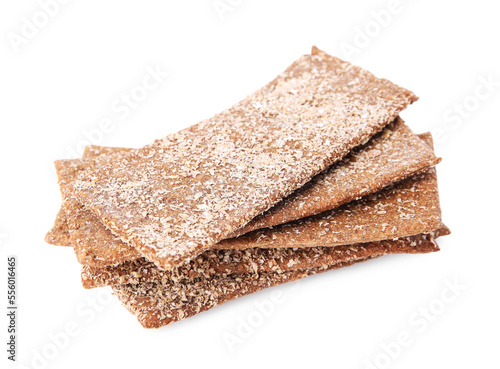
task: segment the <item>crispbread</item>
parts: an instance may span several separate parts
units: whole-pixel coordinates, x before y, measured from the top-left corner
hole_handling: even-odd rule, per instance
[[[324,260],[328,264],[314,268],[280,272],[258,272],[227,275],[218,274],[209,278],[201,278],[193,283],[186,278],[184,283],[169,278],[163,279],[158,283],[145,283],[118,285],[111,286],[115,293],[127,309],[134,314],[142,325],[147,328],[157,328],[209,309],[217,305],[243,295],[255,292],[264,288],[302,278],[309,275],[328,270],[350,265],[356,262],[360,262],[381,255],[374,252],[370,253],[370,249],[365,249],[368,251],[363,254],[356,253],[353,259]],[[449,229],[443,226],[429,236],[431,238],[449,234]],[[432,145],[431,135],[427,134],[421,137]]]
[[[369,243],[332,247],[317,247],[297,249],[296,248],[262,249],[257,248],[242,250],[209,250],[200,255],[194,260],[184,266],[174,268],[169,271],[163,271],[143,258],[123,263],[114,267],[99,268],[82,266],[82,283],[85,288],[92,288],[118,284],[133,284],[150,282],[157,283],[167,280],[176,281],[190,280],[202,277],[209,278],[217,275],[271,272],[281,273],[287,271],[307,269],[368,257],[399,253],[426,253],[440,250],[434,241],[435,235],[431,234],[424,234],[393,240],[387,240]]]
[[[431,168],[425,173],[414,176],[367,197],[346,204],[339,208],[311,217],[305,218],[269,229],[258,230],[239,237],[222,241],[213,248],[222,249],[273,248],[302,247],[333,246],[376,241],[432,232],[441,226],[441,221],[435,169]],[[109,237],[111,233],[106,233],[104,228],[100,226],[101,234],[88,222],[83,218],[78,222],[85,225],[72,235],[83,231],[86,238],[78,238],[85,241],[82,249],[79,242],[74,245],[78,257],[79,250],[84,250],[86,255],[93,255],[92,259],[85,259],[86,264],[114,265],[119,256],[124,261],[139,258],[133,249],[113,238],[103,247],[101,240],[105,237]],[[79,214],[91,218],[90,212],[69,210],[71,214]],[[122,253],[118,254],[110,245],[116,245]],[[88,253],[98,251],[92,254]]]
[[[333,196],[338,204],[340,198],[347,199],[358,195],[366,189],[376,190],[382,183],[386,183],[391,178],[396,180],[413,171],[418,171],[439,160],[432,154],[432,150],[417,137],[399,120],[395,124],[385,129],[381,134],[374,138],[364,147],[357,150],[347,158],[343,159],[338,170],[329,169],[326,175],[320,174],[321,179],[315,180],[315,184],[309,185],[304,196],[299,194],[294,201],[288,201],[284,208],[288,209],[291,203],[296,203],[296,218],[304,213],[304,207],[310,211],[315,212],[329,202],[333,204],[332,200],[327,200],[328,196]],[[70,215],[75,219],[73,223],[75,230],[72,235],[78,260],[85,265],[100,267],[117,264],[124,261],[141,257],[135,250],[119,240],[98,221],[91,213],[74,201],[68,201],[66,206]],[[63,193],[66,182],[70,182],[79,161],[59,161],[57,165]],[[89,157],[99,156],[103,151],[107,154],[112,153],[111,149],[104,149],[97,147],[91,147],[83,154]],[[306,198],[318,207],[312,207],[302,200]],[[355,185],[357,180],[363,181],[365,185],[361,186]],[[321,196],[326,200],[316,202],[316,196]],[[371,167],[379,168],[379,174],[374,173]],[[290,217],[293,212],[287,211],[286,217]],[[119,153],[125,149],[115,149]],[[392,165],[382,165],[391,161]],[[320,191],[313,190],[319,186]],[[274,219],[275,211],[270,219]]]
[[[359,260],[306,270],[300,270],[280,273],[266,272],[256,274],[239,274],[227,276],[219,276],[208,279],[203,278],[196,282],[157,284],[151,283],[116,285],[111,287],[122,304],[135,316],[144,328],[159,328],[179,320],[187,318],[239,297],[259,291],[266,288],[293,281],[328,270],[336,269],[369,259]]]
[[[411,131],[404,123],[399,116],[395,121],[364,145],[355,149],[339,162],[333,165],[267,211],[253,219],[245,226],[230,236],[234,237],[254,230],[273,226],[320,213],[379,190],[391,184],[437,164],[441,160],[434,155],[432,150],[415,135]],[[117,153],[130,151],[132,149],[95,146],[87,146],[83,155],[84,159]],[[53,230],[59,230],[66,222],[58,224],[59,215]]]
[[[353,148],[363,143],[396,117],[401,110],[417,99],[412,93],[357,67],[314,49],[314,55],[305,55],[292,64],[287,70],[270,83],[231,108],[205,121],[138,150],[117,158],[109,157],[109,163],[98,167],[88,166],[70,187],[78,200],[96,215],[113,233],[138,250],[141,254],[165,269],[180,264],[204,251],[304,184],[316,174],[343,157]]]
[[[281,273],[265,272],[254,274],[236,274],[225,276],[217,276],[208,279],[202,278],[198,281],[186,283],[169,282],[162,284],[149,283],[117,285],[111,286],[115,294],[128,311],[135,315],[140,324],[145,328],[158,328],[192,316],[239,297],[253,293],[266,288],[293,281],[323,272],[348,266],[379,257],[373,256],[310,269],[290,271]]]
[[[366,248],[363,253],[357,253],[351,256],[346,252],[339,258],[324,259],[325,264],[313,268],[274,272],[253,272],[230,274],[221,274],[180,281],[176,279],[162,278],[156,283],[152,282],[121,284],[111,285],[112,289],[122,303],[138,320],[146,328],[157,328],[202,312],[235,298],[258,291],[265,288],[292,281],[321,272],[347,266],[381,256],[387,253],[387,249],[382,246],[382,249],[372,248]],[[422,252],[437,251],[438,247],[432,239],[449,234],[449,229],[444,226],[432,233],[421,238],[422,243],[414,245]],[[414,238],[410,237],[402,242],[410,248]],[[385,245],[390,247],[401,247],[390,241],[385,241]]]
[[[442,226],[436,170],[434,167],[426,171],[387,187],[380,191],[321,214],[281,225],[270,229],[264,229],[251,232],[239,237],[221,241],[213,248],[240,248],[244,249],[253,247],[266,248],[286,247],[292,243],[295,247],[311,247],[327,245],[331,246],[369,242],[393,238],[397,238],[431,232]],[[431,133],[425,133],[418,136],[432,148],[433,142]]]

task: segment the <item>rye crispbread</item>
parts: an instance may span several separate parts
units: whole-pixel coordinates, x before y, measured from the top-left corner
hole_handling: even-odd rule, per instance
[[[369,259],[364,259],[305,270],[300,270],[280,273],[266,272],[255,275],[250,274],[232,275],[224,277],[220,276],[189,283],[156,284],[152,283],[117,285],[111,286],[114,293],[129,312],[133,314],[144,328],[158,328],[189,317],[210,309],[225,302],[271,287],[281,284],[294,281],[321,272],[340,268],[364,261]]]
[[[201,253],[304,184],[316,174],[343,157],[353,148],[364,143],[391,121],[410,103],[417,99],[412,93],[359,68],[314,49],[314,55],[305,55],[292,64],[287,70],[270,83],[231,108],[203,122],[118,158],[109,157],[109,163],[95,167],[88,165],[70,186],[73,193],[81,203],[94,213],[112,232],[156,264],[167,269]]]
[[[340,199],[348,199],[377,190],[382,184],[386,184],[390,179],[397,180],[410,173],[421,171],[440,160],[433,155],[432,150],[410,131],[402,122],[398,120],[362,148],[358,149],[339,163],[313,179],[316,183],[306,185],[305,195],[293,193],[290,197],[295,197],[295,201],[288,201],[284,208],[289,208],[291,204],[295,204],[297,209],[294,216],[299,217],[304,214],[303,207],[314,213],[324,209],[325,204],[338,204]],[[135,250],[119,240],[109,231],[88,211],[73,200],[64,202],[71,219],[73,241],[78,260],[85,265],[100,267],[117,264],[140,256]],[[61,161],[57,163],[58,171],[64,198],[72,196],[69,192],[64,196],[65,184],[71,181],[80,161]],[[102,153],[108,154],[125,150],[121,148],[114,149],[95,147],[90,147],[85,153],[86,157],[96,159]],[[304,202],[305,197],[311,202],[312,206]],[[355,184],[358,180],[364,182],[362,186]],[[378,168],[378,173],[373,173],[372,167]],[[286,217],[293,215],[292,211],[287,211]],[[335,197],[336,201],[329,200],[329,196]],[[272,214],[270,222],[276,218]],[[321,197],[321,202],[316,198]]]
[[[304,269],[296,269],[290,268],[286,271],[277,271],[269,272],[263,271],[229,274],[218,274],[181,280],[173,278],[155,277],[146,282],[111,285],[112,289],[122,303],[138,320],[146,328],[158,328],[176,321],[187,318],[228,301],[263,289],[299,279],[314,274],[351,265],[391,253],[406,252],[414,253],[438,251],[439,247],[434,242],[435,238],[449,234],[449,229],[445,226],[428,235],[421,235],[395,241],[388,240],[381,244],[359,250],[355,253],[341,252],[339,257],[335,257],[323,259],[324,264],[317,263],[318,266]],[[310,265],[316,265],[313,261]]]
[[[253,219],[245,226],[232,234],[228,238],[244,234],[257,229],[265,228],[295,220],[320,213],[379,190],[391,184],[437,164],[441,160],[434,155],[430,148],[414,135],[399,116],[395,121],[374,137],[366,144],[354,149],[343,159],[316,176],[310,181],[267,211]],[[128,151],[133,149],[94,146],[87,146],[83,155],[84,158],[88,158]],[[53,228],[58,229],[65,226],[66,221],[58,216]]]
[[[280,225],[269,229],[263,229],[248,233],[240,237],[224,240],[217,244],[213,248],[230,249],[240,248],[244,249],[253,247],[268,248],[287,247],[291,244],[297,247],[333,246],[368,242],[405,237],[422,233],[429,233],[441,227],[442,223],[436,169],[433,167],[426,171],[389,186],[380,191],[321,214]],[[425,133],[418,136],[428,145],[433,148],[433,140],[430,133]]]

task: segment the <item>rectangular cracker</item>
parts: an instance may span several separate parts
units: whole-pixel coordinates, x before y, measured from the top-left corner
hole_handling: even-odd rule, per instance
[[[259,270],[245,273],[211,275],[210,277],[201,277],[194,280],[185,278],[183,282],[175,279],[161,278],[161,282],[153,282],[122,284],[113,285],[112,289],[122,303],[138,320],[146,328],[158,328],[171,323],[194,315],[236,298],[273,286],[292,281],[322,272],[348,266],[371,259],[401,250],[416,247],[417,252],[428,252],[440,250],[434,242],[434,238],[449,234],[449,229],[444,226],[433,234],[423,235],[417,242],[415,237],[406,238],[395,243],[391,241],[384,241],[382,247],[369,248],[352,256],[345,252],[342,256],[322,259],[324,264],[319,264],[309,263],[310,268],[273,272],[268,272]],[[305,263],[300,266],[309,265]]]
[[[349,203],[339,208],[311,217],[305,218],[268,229],[258,230],[239,237],[222,241],[213,248],[222,249],[274,248],[329,246],[347,245],[355,243],[362,243],[404,237],[433,231],[441,226],[441,217],[435,169],[431,168],[425,173],[412,177],[366,197]]]
[[[173,268],[167,272],[158,268],[152,263],[143,258],[123,263],[117,266],[101,268],[82,266],[82,284],[84,288],[93,288],[116,284],[159,283],[166,280],[179,281],[211,277],[223,274],[237,274],[269,272],[281,273],[287,271],[307,269],[373,256],[403,253],[425,253],[439,251],[433,239],[447,232],[445,227],[436,233],[424,234],[393,240],[387,240],[369,243],[349,245],[337,247],[317,247],[297,249],[292,247],[277,249],[261,249],[257,248],[241,250],[208,250],[186,265]]]
[[[364,261],[369,259],[359,260],[306,270],[300,270],[280,273],[266,272],[255,274],[240,274],[225,276],[220,276],[209,279],[201,279],[197,282],[157,284],[151,283],[116,285],[111,287],[114,293],[129,312],[135,315],[141,325],[145,328],[159,328],[179,320],[187,318],[239,297],[259,291],[266,288],[293,281],[321,272],[340,268]]]
[[[367,142],[369,138],[398,116],[399,112],[416,99],[413,93],[385,80],[377,78],[367,71],[315,49],[312,54],[301,57],[273,81],[229,109],[209,119],[126,155],[111,159],[106,165],[94,167],[90,164],[70,186],[78,201],[90,210],[117,236],[164,269],[180,264],[206,250],[303,185],[315,175],[343,157],[353,148]]]
[[[259,215],[238,231],[231,234],[229,238],[244,234],[257,229],[265,228],[317,214],[334,208],[368,194],[376,192],[389,185],[437,164],[440,160],[424,142],[411,132],[399,116],[395,121],[374,137],[366,144],[354,149],[343,159],[315,177],[309,182],[265,212]],[[127,151],[132,149],[88,146],[85,151],[83,157],[87,158]],[[53,228],[59,231],[65,224],[65,219],[60,221],[59,216]],[[55,234],[53,229],[50,233]]]
[[[381,184],[386,184],[391,178],[395,180],[426,168],[429,164],[433,164],[439,160],[433,154],[432,149],[419,138],[412,134],[410,130],[401,122],[395,122],[395,125],[385,129],[380,136],[376,137],[362,149],[358,150],[341,161],[340,166],[335,165],[327,171],[327,175],[320,174],[320,178],[305,190],[306,196],[291,194],[297,200],[287,201],[284,209],[295,203],[297,209],[295,216],[299,217],[304,214],[303,207],[307,207],[310,211],[316,212],[329,202],[333,204],[348,200],[352,197],[358,197],[363,193],[376,190]],[[139,253],[118,239],[95,218],[92,213],[84,208],[76,201],[65,201],[72,226],[72,237],[77,257],[81,264],[99,267],[107,265],[115,265],[121,262],[141,257]],[[74,176],[74,171],[77,167],[78,161],[59,161],[57,165],[63,199],[72,194],[64,195],[66,183]],[[325,198],[332,196],[337,200],[316,201],[315,197],[321,195]],[[376,166],[384,174],[375,175],[371,169]],[[305,196],[311,202],[319,207],[310,206],[304,203]],[[359,186],[355,184],[361,177],[365,185]],[[90,148],[95,155],[99,148]],[[288,211],[286,217],[290,217],[293,213]],[[383,165],[392,161],[393,165]],[[315,187],[321,189],[316,192]],[[370,154],[374,152],[379,155]]]
[[[440,227],[441,221],[435,169],[431,168],[428,172],[412,177],[374,194],[356,201],[351,202],[339,208],[315,216],[302,219],[269,229],[258,230],[239,237],[222,241],[213,248],[224,249],[273,248],[300,247],[333,246],[368,242],[402,237],[431,232]],[[100,240],[111,234],[103,231],[102,235],[91,229],[86,228],[89,223],[80,221],[87,233],[97,237],[93,248],[88,248],[89,242],[93,237],[87,238],[85,242],[85,255],[93,255],[92,260],[86,259],[87,264],[105,265],[116,260],[116,250],[113,250],[111,260],[105,258],[112,250],[104,247]],[[115,239],[111,239],[124,253],[118,255],[124,259],[128,255],[124,252],[135,250]],[[78,243],[74,247],[78,255],[80,248]],[[133,259],[137,259],[140,255],[136,254]],[[96,251],[100,252],[95,254],[90,253]],[[76,232],[82,232],[81,228]]]

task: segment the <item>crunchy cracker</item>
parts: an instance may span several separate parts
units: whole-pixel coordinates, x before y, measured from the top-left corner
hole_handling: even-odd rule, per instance
[[[343,157],[353,148],[364,143],[398,115],[401,110],[417,99],[412,93],[355,66],[314,49],[313,54],[301,57],[273,81],[231,108],[205,121],[116,159],[111,157],[108,163],[98,167],[88,166],[70,186],[78,200],[96,215],[111,231],[125,242],[135,247],[141,254],[165,269],[178,265],[204,251],[304,184],[316,174]]]
[[[258,230],[239,237],[221,241],[213,248],[222,249],[272,248],[305,247],[347,245],[402,237],[431,232],[440,227],[441,219],[435,169],[431,168],[428,172],[414,176],[376,193],[344,205],[336,209],[311,217],[305,218],[268,229]],[[90,221],[92,215],[89,211],[73,209],[69,212],[79,218],[78,224],[84,224],[72,236],[82,233],[86,237],[79,237],[74,247],[80,261],[96,266],[115,265],[117,260],[130,260],[140,258],[136,251],[113,236],[103,227],[95,227]],[[104,238],[110,238],[106,244],[101,243]],[[84,260],[80,259],[80,253],[88,257]],[[80,247],[82,239],[84,247]],[[93,256],[91,261],[88,255]],[[76,201],[75,206],[80,206]]]
[[[342,203],[341,199],[348,200],[353,197],[359,197],[368,187],[371,192],[392,179],[396,180],[414,171],[418,171],[439,160],[433,154],[432,150],[417,137],[398,119],[394,124],[389,126],[362,148],[358,149],[326,172],[314,177],[313,183],[309,183],[301,196],[302,188],[290,196],[296,199],[290,201],[286,199],[277,205],[287,202],[283,206],[286,213],[281,219],[289,218],[293,216],[298,218],[306,212],[317,212],[324,209],[325,203],[333,204]],[[66,205],[70,214],[76,218],[74,223],[77,231],[72,233],[78,260],[83,264],[98,267],[109,265],[115,265],[121,262],[135,258],[141,258],[140,254],[118,239],[108,230],[86,209],[75,202]],[[56,164],[63,187],[74,175],[75,161],[61,161]],[[115,149],[95,147],[91,147],[83,154],[87,157],[94,157],[104,153],[121,152],[126,149]],[[288,210],[293,203],[296,207],[296,213]],[[272,223],[277,213],[273,212],[269,218]],[[376,175],[371,167],[379,168]],[[317,201],[317,196],[323,197],[323,201]],[[361,181],[363,185],[356,185],[356,181]],[[330,195],[336,200],[327,200]],[[312,206],[305,202],[306,197]],[[384,165],[391,161],[392,165]],[[316,191],[317,186],[320,190]]]
[[[178,283],[172,282],[164,284],[158,284],[150,283],[115,285],[111,287],[120,301],[132,314],[136,316],[141,325],[146,328],[159,328],[179,320],[187,318],[231,300],[266,288],[293,281],[325,271],[348,266],[368,259],[364,259],[304,270],[294,271],[280,273],[266,272],[255,274],[235,274],[227,276],[218,276],[208,279],[202,278],[196,281],[188,283]]]
[[[385,254],[384,250],[369,249],[365,253],[352,256],[344,254],[345,259],[330,259],[331,264],[325,264],[314,268],[294,270],[279,272],[264,272],[216,275],[209,278],[186,279],[182,281],[162,278],[159,283],[150,282],[134,284],[121,284],[113,285],[112,289],[122,303],[138,320],[146,328],[158,328],[210,309],[225,302],[241,296],[255,292],[265,288],[288,282],[321,272],[347,266],[381,256]],[[421,248],[422,252],[430,251],[434,247],[438,247],[433,243],[433,238],[449,234],[449,229],[445,226],[426,236],[422,244],[427,244],[430,249]],[[408,246],[412,248],[413,241],[412,237],[404,239]],[[391,240],[385,242],[390,244]]]
[[[244,234],[254,230],[273,226],[320,213],[379,190],[391,184],[437,164],[441,160],[434,155],[432,150],[415,135],[411,131],[404,123],[402,119],[398,117],[395,121],[374,137],[366,144],[356,148],[340,161],[316,176],[310,181],[267,211],[259,215],[242,228],[231,234],[229,238]],[[83,155],[84,158],[113,154],[117,152],[126,152],[133,149],[93,146],[87,146]],[[58,224],[54,228],[63,226]]]

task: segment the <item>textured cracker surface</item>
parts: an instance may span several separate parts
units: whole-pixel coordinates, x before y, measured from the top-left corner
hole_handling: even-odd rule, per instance
[[[299,279],[325,271],[344,267],[367,259],[359,260],[306,270],[294,271],[280,273],[266,272],[255,274],[244,274],[221,277],[221,276],[189,283],[156,284],[152,283],[117,285],[111,287],[122,304],[135,316],[144,328],[159,328],[179,320],[187,318],[231,300],[263,289]]]
[[[135,249],[123,243],[101,224],[97,220],[93,214],[79,203],[69,190],[69,184],[71,184],[77,174],[85,163],[81,159],[75,160],[64,160],[56,161],[56,170],[58,175],[60,188],[63,199],[63,207],[65,211],[67,225],[70,231],[70,239],[79,262],[83,264],[99,265],[103,262],[104,266],[108,264],[106,255],[111,255],[118,260],[129,260],[137,257],[138,255]],[[96,249],[101,250],[104,256],[102,256],[91,251]],[[102,156],[91,160],[98,162],[104,158]]]
[[[47,233],[45,237],[45,241],[50,244],[58,246],[73,246],[71,239],[64,204],[60,207],[52,228]],[[76,165],[78,161],[74,163],[70,160],[62,160],[63,167],[60,167],[56,161],[56,170],[58,177],[58,182],[62,184],[61,192],[63,197],[63,201],[68,197],[72,196],[70,192],[67,189],[67,184],[72,181],[73,181],[77,171],[81,170],[81,166]],[[89,145],[86,146],[83,154],[83,158],[95,158],[102,155],[109,155],[121,152],[127,152],[132,150],[128,148],[112,147]],[[66,169],[65,166],[73,166],[75,167]],[[61,168],[64,172],[60,173],[58,168]]]
[[[419,138],[411,134],[410,130],[400,122],[396,122],[393,126],[388,127],[379,136],[374,137],[375,143],[371,144],[372,140],[365,147],[350,155],[351,159],[345,158],[340,162],[341,166],[338,171],[329,169],[327,177],[322,175],[322,180],[306,185],[307,198],[312,204],[303,203],[304,196],[300,195],[293,201],[288,203],[295,203],[297,209],[295,213],[288,211],[286,217],[294,216],[298,218],[303,214],[302,205],[310,211],[317,212],[326,203],[331,202],[327,198],[330,194],[338,199],[348,199],[353,196],[359,197],[359,192],[366,188],[377,189],[382,182],[381,177],[388,181],[392,178],[397,179],[412,171],[417,171],[438,160],[433,154],[431,149]],[[108,230],[87,210],[76,202],[71,201],[65,203],[69,213],[74,220],[71,224],[75,231],[71,232],[77,257],[82,264],[99,267],[116,264],[141,257],[139,253],[118,239]],[[74,175],[73,171],[81,161],[59,161],[57,165],[62,188]],[[107,153],[118,152],[125,149],[103,149],[96,147],[91,147],[84,153],[90,157],[103,152]],[[326,198],[323,202],[317,201],[315,197],[321,194]],[[355,181],[363,178],[364,186],[356,186]],[[371,165],[380,169],[376,175],[371,169]],[[313,190],[317,186],[321,187],[320,192]],[[383,164],[391,161],[395,163],[388,165]],[[407,169],[406,165],[410,166],[413,169]],[[338,185],[338,181],[342,181],[342,185]],[[369,154],[374,152],[379,155]],[[331,190],[337,189],[338,193]]]
[[[237,104],[212,118],[116,159],[110,158],[109,163],[96,167],[88,166],[70,186],[78,200],[100,218],[105,225],[125,242],[135,247],[142,255],[164,268],[178,265],[204,251],[307,182],[316,174],[343,157],[353,148],[364,143],[391,121],[409,104],[417,99],[412,93],[386,80],[376,78],[369,72],[314,49],[314,54],[301,57],[273,81]]]
[[[216,245],[216,248],[234,248],[267,247],[271,248],[282,247],[287,247],[292,244],[296,247],[333,246],[338,245],[369,242],[432,232],[442,226],[436,170],[434,167],[429,170],[387,187],[383,190],[324,213],[281,225],[273,228],[255,231],[236,238],[225,240]],[[433,141],[430,133],[418,135],[429,147],[433,147]]]
[[[222,241],[213,248],[222,249],[273,248],[306,247],[346,245],[404,237],[433,231],[441,226],[441,217],[435,169],[431,168],[425,173],[416,175],[376,193],[344,205],[339,208],[311,217],[305,218],[268,229],[258,230],[239,237]],[[83,233],[84,237],[79,237],[74,247],[77,254],[92,255],[93,266],[115,265],[117,259],[130,260],[140,258],[135,250],[114,237],[103,227],[95,227],[91,222],[92,214],[85,210],[78,212],[73,209],[68,214],[77,214],[79,224],[84,225],[71,236]],[[109,242],[103,245],[102,240],[109,237]],[[89,264],[89,258],[85,258],[84,263]]]
[[[247,233],[254,230],[273,226],[320,213],[379,190],[391,184],[436,164],[441,160],[435,157],[431,149],[416,136],[411,131],[398,116],[395,121],[374,137],[366,144],[353,150],[343,159],[316,176],[312,180],[278,203],[266,212],[253,219],[245,226],[232,234],[228,238]],[[84,158],[129,151],[132,149],[88,146],[84,153]],[[67,221],[58,217],[51,233],[63,228]]]
[[[369,256],[402,253],[424,253],[438,251],[438,247],[434,242],[434,236],[430,234],[423,234],[395,240],[387,240],[376,242],[335,247],[290,248],[274,249],[261,249],[257,248],[241,250],[208,250],[186,265],[174,268],[169,271],[164,271],[158,268],[152,263],[143,258],[127,262],[114,267],[99,268],[82,266],[82,283],[85,288],[92,288],[118,284],[133,284],[149,282],[160,283],[164,281],[182,281],[187,279],[204,278],[210,278],[217,275],[271,272],[281,273],[287,271],[306,269],[364,258]]]
[[[157,328],[194,315],[233,299],[269,287],[295,280],[324,271],[335,269],[381,256],[399,250],[406,252],[430,252],[439,250],[433,239],[450,233],[448,227],[444,226],[431,234],[405,238],[401,240],[385,241],[380,245],[353,253],[343,252],[341,256],[324,259],[325,264],[307,269],[300,269],[277,272],[254,271],[240,274],[223,274],[180,281],[175,279],[161,278],[161,282],[157,283],[150,282],[135,284],[127,284],[113,285],[112,289],[125,307],[134,315],[145,328]]]

